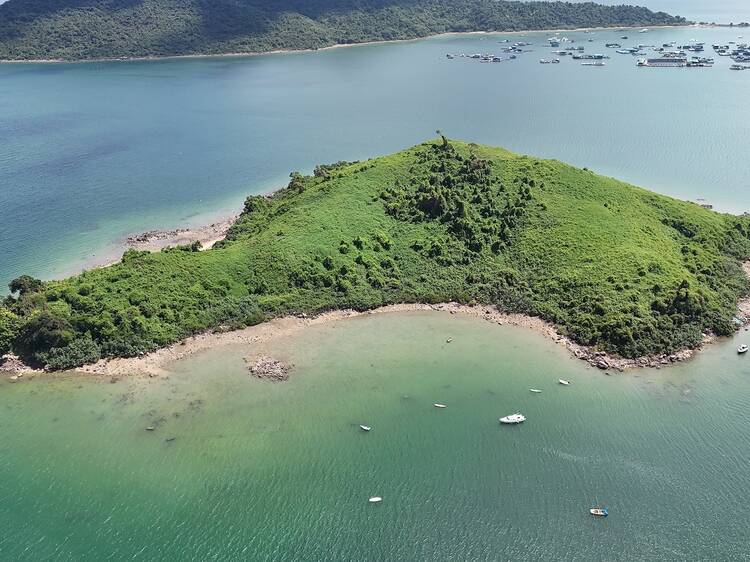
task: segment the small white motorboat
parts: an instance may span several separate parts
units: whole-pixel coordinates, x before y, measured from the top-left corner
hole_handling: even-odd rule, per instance
[[[542,391],[543,390],[532,388],[531,387],[530,392],[535,393],[541,393]]]
[[[608,510],[605,506],[605,508],[592,508],[590,509],[590,513],[595,516],[602,517],[607,517],[608,515]]]
[[[520,413],[516,413],[514,414],[499,418],[500,424],[518,424],[522,423],[527,419]]]
[[[365,425],[359,425],[360,429],[366,432],[372,431],[370,430],[373,429],[369,426]]]
[[[383,498],[378,496],[374,496],[369,498],[369,503],[377,503],[381,502]]]
[[[748,348],[749,349],[747,345],[743,344],[738,347],[737,352],[739,354],[743,354],[748,352]]]
[[[436,403],[432,405],[436,408],[442,409],[447,408],[447,405],[439,403]]]
[[[559,379],[558,381],[560,385],[568,386],[571,384],[570,381],[563,379]]]

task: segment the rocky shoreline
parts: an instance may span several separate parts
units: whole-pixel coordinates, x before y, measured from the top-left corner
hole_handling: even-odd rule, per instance
[[[168,246],[175,246],[189,244],[196,242],[201,244],[202,249],[207,249],[224,238],[228,230],[237,219],[237,214],[222,220],[207,225],[190,228],[157,229],[128,236],[125,243],[129,248],[144,251],[156,252]]]
[[[172,362],[217,346],[235,344],[253,346],[267,342],[274,338],[290,335],[310,326],[366,315],[404,312],[431,311],[472,316],[499,325],[507,325],[531,329],[566,347],[572,356],[602,371],[623,371],[641,368],[660,368],[690,359],[706,345],[715,342],[718,338],[711,334],[704,334],[703,341],[695,348],[681,350],[673,354],[653,355],[632,359],[623,358],[575,343],[566,336],[560,333],[554,325],[540,318],[521,314],[503,313],[493,306],[476,305],[472,306],[450,302],[439,304],[402,304],[390,305],[363,312],[352,310],[329,311],[313,317],[305,315],[280,317],[260,324],[235,331],[223,332],[206,332],[139,357],[107,359],[79,368],[77,372],[86,374],[116,377],[139,375],[154,377],[166,375]],[[291,368],[269,358],[257,357],[248,361],[251,375],[261,378],[275,380],[287,380]],[[33,375],[39,373],[20,362],[17,357],[10,355],[0,359],[0,371],[16,377],[20,374]],[[750,296],[739,301],[736,321],[740,328],[750,329]],[[750,261],[743,264],[744,271],[750,278]]]

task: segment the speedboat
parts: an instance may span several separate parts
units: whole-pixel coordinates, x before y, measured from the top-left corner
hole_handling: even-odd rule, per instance
[[[568,386],[570,385],[570,381],[563,379],[559,379],[558,381],[560,385]]]
[[[522,423],[527,419],[520,413],[517,413],[500,418],[499,421],[502,424],[518,424]]]
[[[535,393],[540,393],[543,391],[539,389],[532,388],[531,387],[530,392]]]
[[[605,508],[592,508],[590,509],[590,513],[595,516],[604,517],[608,516],[608,510],[605,506]]]
[[[738,354],[742,354],[747,353],[749,348],[748,347],[748,346],[744,344],[740,346],[739,346],[737,350]]]
[[[359,425],[359,426],[363,431],[367,432],[371,431],[372,428],[370,426],[364,425]]]
[[[383,498],[378,496],[374,496],[369,498],[369,503],[377,503],[381,502]]]
[[[434,403],[436,404],[433,404],[435,408],[441,408],[439,409],[447,408],[447,405],[439,403]]]

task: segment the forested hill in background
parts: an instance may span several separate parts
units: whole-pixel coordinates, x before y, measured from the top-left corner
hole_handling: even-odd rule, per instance
[[[674,25],[686,22],[683,18],[632,6],[604,6],[592,3],[575,4],[563,2],[514,2],[490,0],[10,0],[0,6],[0,60],[51,59],[76,60],[80,59],[261,52],[320,48],[337,44],[416,38],[443,32],[492,31],[610,26]]]

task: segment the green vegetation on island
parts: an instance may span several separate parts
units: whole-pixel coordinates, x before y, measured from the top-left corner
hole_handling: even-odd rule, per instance
[[[74,60],[105,58],[265,52],[277,50],[315,49],[333,45],[385,40],[410,39],[446,32],[501,31],[609,26],[675,25],[685,23],[685,19],[635,6],[604,6],[593,3],[543,2],[522,2],[495,0],[167,0],[140,0],[136,2],[120,2],[112,0],[10,0],[0,6],[0,59],[11,60],[49,59]]]
[[[193,245],[165,249],[158,253],[127,251],[118,265],[88,271],[65,280],[42,283],[25,275],[14,281],[0,314],[0,352],[11,348],[29,362],[58,369],[113,356],[135,356],[208,329],[228,330],[258,323],[274,316],[348,308],[363,310],[397,302],[456,302],[494,304],[502,310],[537,315],[552,322],[575,341],[629,357],[671,352],[699,344],[703,333],[733,334],[738,299],[750,291],[740,263],[750,258],[750,217],[724,215],[555,161],[517,155],[500,149],[440,139],[388,156],[361,162],[319,166],[311,177],[293,173],[287,188],[269,196],[251,196],[225,240],[206,252]]]

